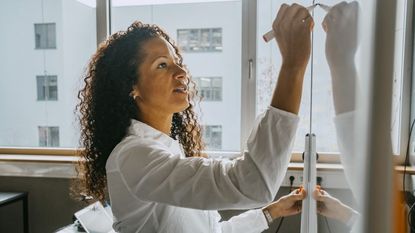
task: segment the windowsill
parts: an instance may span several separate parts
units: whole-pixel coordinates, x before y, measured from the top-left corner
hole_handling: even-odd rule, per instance
[[[56,149],[50,149],[45,155],[35,154],[0,154],[0,176],[34,177],[61,178],[76,178],[76,174],[75,165],[78,160],[78,157],[73,155],[75,150],[67,150],[63,149],[59,152],[65,152],[55,156]],[[338,163],[317,163],[317,172],[325,174],[332,174],[343,175],[343,166]],[[287,174],[290,173],[298,175],[303,172],[303,163],[293,160],[289,165]],[[406,167],[406,173],[409,174],[415,175],[415,167]],[[398,173],[404,173],[404,166],[396,166],[395,169]]]
[[[75,178],[76,176],[75,165],[78,160],[78,156],[68,155],[42,155],[0,154],[0,176],[38,177],[59,178]],[[318,163],[317,166],[318,171],[337,172],[343,172],[343,168],[341,164]],[[303,164],[301,163],[293,162],[289,164],[288,170],[295,172],[302,172],[303,168]]]

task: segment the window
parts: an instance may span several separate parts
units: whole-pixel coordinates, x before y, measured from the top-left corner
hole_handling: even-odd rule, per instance
[[[201,29],[177,29],[177,40],[180,47],[184,52],[211,52],[222,51],[222,28],[205,28]]]
[[[59,98],[58,97],[57,76],[37,76],[37,99],[40,100],[56,100]]]
[[[34,24],[35,26],[35,48],[38,49],[55,49],[56,47],[56,24],[54,23],[42,23],[40,24]]]
[[[96,49],[96,26],[110,28],[113,32],[124,30],[136,19],[146,23],[159,25],[182,47],[184,62],[197,80],[200,92],[204,99],[201,103],[201,124],[221,126],[221,150],[236,152],[242,150],[246,143],[241,137],[245,137],[255,116],[267,107],[270,101],[281,61],[276,42],[264,44],[261,36],[269,30],[279,7],[285,1],[277,0],[246,1],[242,0],[179,0],[129,1],[111,0],[111,15],[108,26],[105,21],[97,21],[96,12],[100,10],[86,3],[96,1],[46,1],[34,8],[32,4],[21,4],[12,0],[7,0],[0,9],[0,26],[4,31],[0,51],[4,51],[0,56],[0,108],[5,109],[0,116],[0,146],[35,147],[40,143],[36,132],[27,135],[27,129],[35,128],[41,125],[60,125],[60,147],[78,147],[79,129],[73,127],[74,119],[73,111],[77,102],[76,93],[82,85],[81,74],[89,59]],[[333,106],[330,85],[330,77],[324,54],[324,33],[320,25],[325,13],[321,8],[315,8],[314,45],[314,86],[313,101],[313,130],[317,136],[317,152],[338,152],[333,121]],[[306,74],[301,112],[301,124],[296,137],[295,151],[304,151],[304,136],[310,127],[310,66]],[[406,69],[395,72],[394,93],[393,130],[396,140],[393,145],[399,145],[399,136],[406,123],[401,121],[402,109],[400,103],[406,94],[401,92],[405,87],[400,79]],[[47,50],[33,53],[33,28],[35,32],[35,49],[57,48],[57,44],[63,44],[63,37],[67,43],[58,50]],[[288,0],[289,4],[298,3],[308,7],[314,1],[306,0],[293,1]],[[10,24],[12,12],[19,12],[28,17],[21,17]],[[23,30],[30,36],[16,38],[16,28]],[[21,83],[25,83],[27,88],[21,92],[21,98],[12,98],[22,87]],[[30,116],[30,119],[18,123],[15,116]],[[24,55],[26,63],[25,69],[21,69],[21,59]],[[403,10],[400,21],[408,21]],[[401,61],[397,61],[396,67],[402,68],[403,56]],[[249,82],[247,76],[250,71],[254,71]],[[252,59],[252,68],[245,60]],[[400,7],[408,1],[399,0]],[[29,77],[29,82],[24,82],[23,77]],[[247,49],[246,42],[254,47]],[[256,91],[250,92],[246,90],[251,87]],[[59,75],[59,100],[57,83]],[[245,4],[257,6],[245,8]],[[77,17],[65,17],[76,13]],[[396,32],[405,33],[399,27]],[[246,39],[249,32],[253,36]],[[405,38],[397,38],[397,43]],[[29,106],[24,109],[17,106]],[[254,12],[255,17],[249,17]]]
[[[39,146],[42,147],[59,147],[59,127],[53,127],[43,126],[39,126],[38,128],[39,142]]]
[[[220,125],[207,125],[203,126],[203,138],[206,145],[206,149],[209,150],[221,150],[222,148],[222,126]]]
[[[202,100],[207,101],[221,101],[222,99],[222,78],[220,77],[197,77],[192,79],[195,81],[198,88],[199,92],[202,97]]]
[[[305,135],[311,131],[316,134],[316,146],[318,152],[326,153],[339,152],[334,121],[335,114],[333,100],[333,92],[331,84],[331,74],[326,60],[325,49],[326,34],[321,25],[327,13],[322,9],[318,7],[314,9],[313,14],[315,25],[313,29],[313,53],[306,71],[303,88],[302,100],[299,115],[301,119],[294,145],[294,150],[298,152],[304,152]],[[266,109],[270,102],[273,90],[275,86],[278,74],[282,61],[278,47],[274,40],[266,44],[262,40],[258,40],[256,50],[257,59],[256,74],[256,114],[260,113]],[[394,153],[399,154],[400,152],[401,120],[403,116],[401,115],[402,101],[403,64],[404,40],[405,34],[404,30],[406,6],[405,0],[400,0],[397,4],[397,11],[395,50],[395,71],[393,87],[393,100],[392,123],[391,128]],[[263,34],[269,31],[280,5],[286,2],[280,0],[266,0],[262,1],[258,1],[257,14],[257,38],[261,38]],[[312,5],[314,1],[304,0],[296,0],[289,3],[296,3],[306,6]],[[334,5],[341,1],[332,1],[324,4]],[[356,61],[356,66],[359,68],[360,63]]]
[[[96,0],[81,1],[75,0],[56,1],[5,0],[0,8],[0,26],[2,33],[0,48],[0,89],[0,147],[37,147],[48,143],[44,140],[40,140],[38,126],[59,126],[59,143],[52,144],[67,148],[74,148],[79,146],[79,128],[74,113],[75,107],[78,102],[77,93],[82,88],[82,78],[88,61],[97,48],[97,33],[96,8],[92,3]]]
[[[211,142],[211,137],[205,138],[209,150],[218,150],[239,153],[242,145],[241,140],[241,120],[244,116],[241,112],[241,85],[243,78],[241,63],[242,56],[242,4],[243,0],[205,0],[201,1],[185,0],[174,1],[168,0],[155,0],[151,1],[133,0],[129,1],[111,0],[111,33],[126,29],[135,19],[146,23],[159,25],[180,46],[184,64],[188,67],[192,76],[197,78],[199,95],[205,96],[195,110],[201,125],[215,125],[220,126],[221,137]]]

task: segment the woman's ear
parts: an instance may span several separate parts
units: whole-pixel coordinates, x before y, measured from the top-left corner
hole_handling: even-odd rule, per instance
[[[141,99],[141,97],[138,89],[137,86],[134,86],[132,91],[130,92],[129,96],[133,98],[135,101],[137,98]]]

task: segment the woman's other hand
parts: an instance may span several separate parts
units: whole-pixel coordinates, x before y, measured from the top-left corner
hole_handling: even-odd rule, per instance
[[[263,208],[264,209],[268,210],[274,220],[280,217],[289,216],[297,214],[301,212],[302,204],[302,200],[306,197],[307,193],[306,192],[303,188],[299,188],[291,192],[291,193],[280,198],[276,201]]]
[[[355,65],[355,56],[358,44],[358,38],[357,34],[358,26],[358,17],[359,7],[358,2],[354,1],[349,3],[342,2],[331,7],[321,24],[326,33],[326,42],[325,47],[326,57],[330,70],[332,78],[333,99],[336,115],[341,113],[350,112],[355,109],[355,98],[357,73]]]
[[[354,213],[358,213],[350,207],[344,204],[339,200],[333,197],[327,192],[323,190],[318,186],[317,186],[313,193],[313,197],[317,202],[317,209],[318,213],[324,216],[334,219],[336,219],[346,224],[347,224],[354,214]]]
[[[337,4],[330,8],[322,23],[322,27],[326,33],[326,57],[329,65],[343,66],[355,61],[354,58],[358,44],[357,29],[358,31],[358,15],[359,7],[358,2],[354,1],[349,3],[343,1],[343,2]]]

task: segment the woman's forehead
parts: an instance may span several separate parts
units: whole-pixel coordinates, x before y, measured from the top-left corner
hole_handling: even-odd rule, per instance
[[[163,56],[170,56],[175,59],[177,59],[177,55],[175,50],[173,46],[167,41],[163,38],[157,37],[147,41],[144,47],[145,52],[148,56],[147,55],[148,59],[152,60],[158,57]]]

